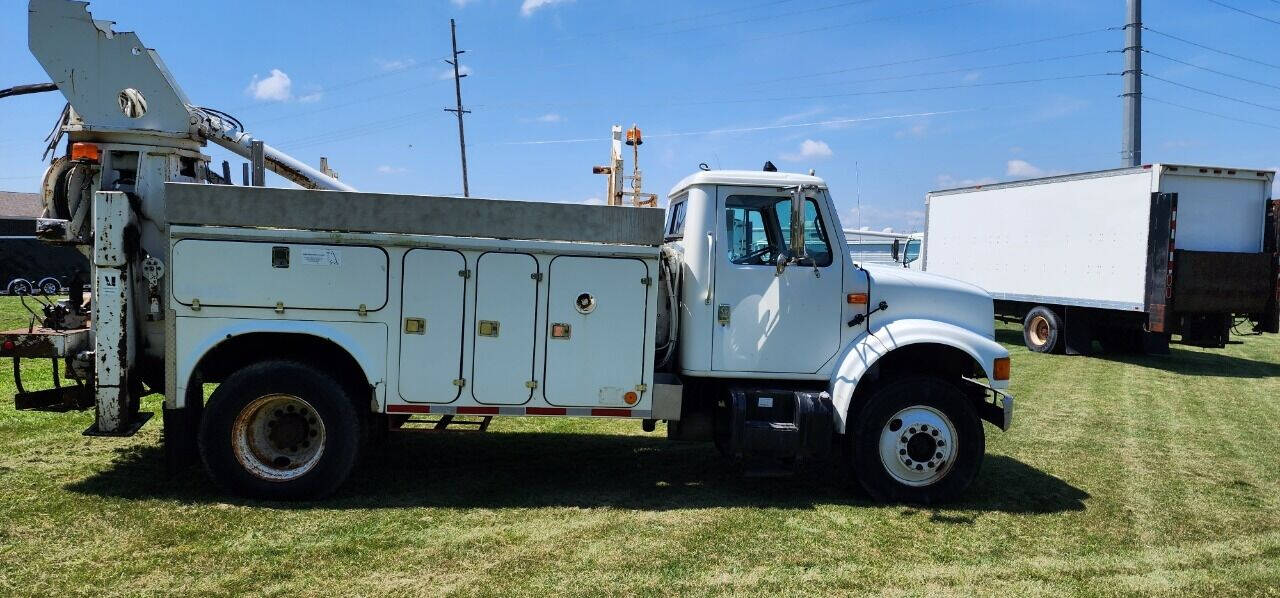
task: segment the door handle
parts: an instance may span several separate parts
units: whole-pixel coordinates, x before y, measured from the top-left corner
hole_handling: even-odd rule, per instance
[[[710,305],[712,300],[714,285],[714,276],[713,272],[714,262],[714,252],[713,247],[714,239],[712,233],[707,233],[707,263],[708,285],[703,304]]]

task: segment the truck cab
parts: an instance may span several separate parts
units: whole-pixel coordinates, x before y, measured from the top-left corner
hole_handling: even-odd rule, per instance
[[[668,424],[673,438],[695,437],[708,428],[723,451],[738,457],[826,453],[829,441],[853,456],[852,473],[874,496],[925,501],[942,498],[967,485],[980,456],[950,452],[963,435],[966,449],[983,446],[981,418],[1007,428],[1012,407],[1008,390],[1007,353],[993,338],[991,298],[971,285],[890,266],[857,263],[851,254],[827,184],[819,177],[777,172],[712,170],[693,173],[670,191],[664,252],[678,257],[678,333],[672,369],[704,399],[686,390],[681,420]],[[806,447],[785,438],[791,434],[818,440]],[[830,436],[813,433],[830,419]]]

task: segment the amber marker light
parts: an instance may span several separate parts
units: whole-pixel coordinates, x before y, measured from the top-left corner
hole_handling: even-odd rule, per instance
[[[995,359],[993,366],[993,376],[996,381],[1008,381],[1010,377],[1011,365],[1009,356]]]

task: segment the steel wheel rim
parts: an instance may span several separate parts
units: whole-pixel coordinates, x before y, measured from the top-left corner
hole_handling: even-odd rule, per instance
[[[61,290],[59,286],[51,282],[48,282],[41,287],[44,294],[49,295],[56,295]]]
[[[1042,345],[1046,344],[1049,336],[1050,327],[1047,318],[1042,315],[1036,315],[1031,320],[1029,329],[1032,340],[1036,345]]]
[[[260,397],[251,402],[237,415],[232,428],[232,446],[236,459],[246,471],[261,479],[271,481],[287,481],[297,479],[315,468],[323,455],[326,436],[323,419],[311,404],[297,396],[286,394],[273,394]]]
[[[958,448],[958,437],[954,425],[948,417],[940,411],[929,406],[917,405],[900,410],[887,420],[880,435],[879,454],[884,470],[898,482],[908,486],[921,487],[936,483],[948,474],[954,463]]]

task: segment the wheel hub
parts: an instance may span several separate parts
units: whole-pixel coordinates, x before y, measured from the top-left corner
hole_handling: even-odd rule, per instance
[[[957,436],[954,425],[947,416],[937,409],[920,405],[906,408],[893,415],[882,430],[879,446],[882,465],[890,476],[908,486],[926,486],[941,480],[950,470],[957,446]]]
[[[314,408],[307,401],[292,395],[274,394],[261,397],[249,403],[236,418],[232,430],[232,445],[235,456],[242,466],[253,475],[266,480],[281,481],[296,479],[311,470],[319,462],[324,449],[325,431],[323,422]]]

